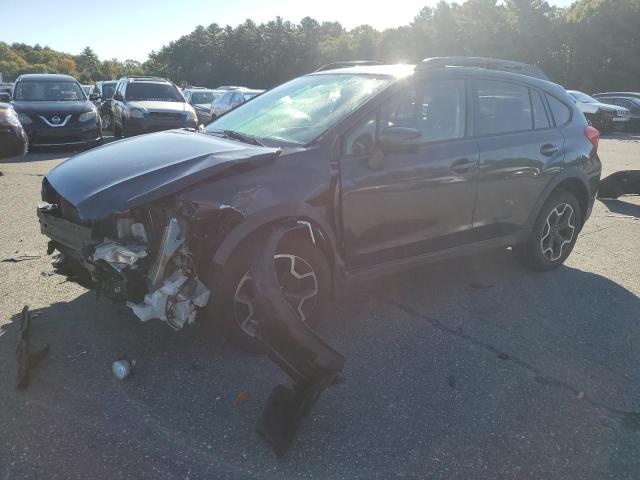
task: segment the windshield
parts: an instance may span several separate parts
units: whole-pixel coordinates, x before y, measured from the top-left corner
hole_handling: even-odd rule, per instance
[[[573,91],[569,92],[578,102],[583,103],[599,103],[599,101],[588,95],[578,91]]]
[[[271,139],[296,144],[306,144],[346,117],[350,113],[393,81],[393,77],[383,76],[339,74],[323,74],[300,77],[267,92],[220,117],[206,128],[204,132],[213,133],[229,130],[263,139]]]
[[[129,84],[126,90],[126,100],[131,101],[160,101],[183,102],[185,101],[178,90],[174,85],[161,83],[147,83],[135,82]]]
[[[196,92],[192,92],[191,96],[192,100],[192,103],[197,104],[211,104],[214,100],[214,93],[205,91],[200,91]]]
[[[112,98],[114,94],[117,82],[112,82],[114,83],[107,83],[103,84],[103,98]]]
[[[85,100],[86,97],[81,87],[77,83],[70,81],[19,81],[15,88],[14,99],[17,101],[78,101]]]

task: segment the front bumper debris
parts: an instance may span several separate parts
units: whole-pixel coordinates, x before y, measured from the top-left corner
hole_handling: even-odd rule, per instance
[[[345,357],[336,351],[308,326],[299,320],[296,312],[283,295],[275,268],[274,257],[278,243],[285,235],[293,230],[306,227],[298,225],[290,228],[285,227],[275,230],[268,239],[265,247],[257,261],[252,274],[254,281],[257,307],[260,313],[261,322],[258,329],[258,338],[266,345],[269,357],[294,380],[294,384],[290,387],[279,385],[274,388],[265,406],[257,431],[267,442],[278,456],[282,456],[291,447],[301,423],[326,388],[336,382],[345,364]]]
[[[100,236],[95,226],[81,225],[62,217],[62,213],[57,205],[47,203],[37,209],[42,233],[50,238],[49,253],[56,249],[65,257],[76,262],[89,273],[96,285],[96,291],[116,301],[123,302],[143,321],[160,319],[176,330],[195,321],[198,309],[205,306],[209,299],[210,291],[198,278],[195,261],[185,241],[188,236],[187,220],[181,217],[179,208],[165,226],[156,252],[152,253],[151,245],[144,225],[133,218],[124,216],[114,219],[115,224],[112,233],[118,240]]]
[[[619,171],[601,180],[597,197],[602,198],[616,199],[623,195],[640,195],[640,170],[629,170],[627,171]]]

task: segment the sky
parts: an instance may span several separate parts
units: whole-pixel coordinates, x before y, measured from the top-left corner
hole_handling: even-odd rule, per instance
[[[435,5],[438,0],[397,0],[390,2],[379,0],[182,0],[109,0],[94,2],[83,0],[0,0],[3,21],[0,30],[0,40],[7,43],[20,42],[32,45],[37,44],[76,55],[86,46],[90,46],[102,60],[107,58],[146,60],[148,53],[190,32],[198,25],[207,26],[212,23],[235,26],[250,18],[257,23],[269,21],[278,16],[296,22],[308,15],[319,21],[337,21],[347,28],[368,24],[380,30],[410,23],[422,7]],[[573,0],[549,0],[550,4],[563,7],[571,4]]]

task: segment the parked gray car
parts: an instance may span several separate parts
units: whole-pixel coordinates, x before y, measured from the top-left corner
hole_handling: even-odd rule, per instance
[[[239,88],[234,90],[228,90],[215,101],[211,105],[211,118],[212,120],[232,109],[259,95],[266,90],[258,90],[242,88]]]
[[[211,105],[226,92],[219,90],[214,90],[201,87],[191,87],[183,90],[183,94],[186,100],[194,109],[198,117],[198,124],[206,124],[211,121]]]
[[[114,136],[117,138],[165,130],[180,128],[196,128],[198,124],[196,113],[192,106],[187,103],[182,93],[173,83],[166,79],[155,77],[122,77],[118,83],[111,104],[113,119]]]

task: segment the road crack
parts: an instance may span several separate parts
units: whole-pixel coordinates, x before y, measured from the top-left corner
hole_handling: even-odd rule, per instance
[[[394,300],[374,290],[365,287],[364,290],[375,297],[411,316],[426,321],[436,328],[442,331],[464,340],[474,346],[490,352],[503,361],[509,361],[533,374],[534,381],[567,392],[598,409],[618,421],[623,428],[634,431],[640,431],[640,412],[623,410],[603,403],[592,398],[582,390],[564,381],[547,375],[536,366],[503,350],[464,332],[461,328],[453,328],[446,325],[439,319],[422,313],[409,306]]]

